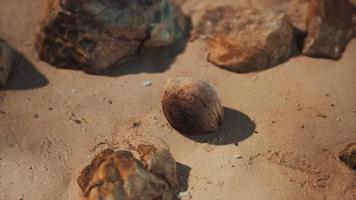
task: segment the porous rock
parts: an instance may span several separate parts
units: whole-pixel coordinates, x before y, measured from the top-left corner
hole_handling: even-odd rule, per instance
[[[12,64],[13,56],[14,53],[10,46],[4,41],[0,39],[0,85],[5,85],[7,81],[12,68]]]
[[[194,79],[187,77],[176,77],[168,80],[164,87],[164,89],[161,100],[163,113],[171,126],[181,133],[187,135],[198,135],[212,132],[218,130],[221,125],[222,125],[224,117],[224,110],[216,92],[209,84],[204,81]]]
[[[107,149],[96,156],[89,166],[86,167],[78,178],[78,183],[83,192],[85,197],[89,200],[104,200],[108,199],[113,200],[171,200],[175,199],[175,186],[172,185],[177,183],[176,170],[176,164],[168,150],[161,150],[149,145],[139,145],[136,149],[144,160],[140,161],[134,157],[132,153],[128,151],[124,151],[120,150],[115,152],[111,149]]]
[[[264,10],[268,10],[278,12],[285,13],[287,16],[289,21],[293,26],[296,29],[302,33],[305,33],[307,30],[306,23],[307,13],[307,9],[309,2],[309,0],[287,0],[289,1],[283,0],[251,0],[252,4],[253,4],[253,8]]]
[[[308,33],[306,38],[304,44],[303,54],[314,57],[319,57],[335,59],[339,59],[344,51],[347,44],[353,36],[352,22],[353,12],[353,6],[349,0],[311,0],[308,9],[308,17],[307,19]]]
[[[237,72],[248,72],[262,70],[279,64],[289,58],[291,52],[293,41],[293,29],[289,23],[285,14],[272,12],[268,11],[264,12],[256,9],[225,7],[217,7],[207,11],[197,28],[198,33],[207,37],[208,48],[209,52],[208,57],[208,61],[218,66]]]
[[[83,68],[95,72],[105,69],[115,64],[118,64],[137,54],[142,48],[160,47],[170,45],[176,40],[182,37],[183,27],[179,26],[183,17],[168,0],[134,0],[116,1],[94,0],[82,1],[84,0],[47,0],[48,6],[42,27],[38,35],[36,43],[39,56],[42,60],[59,67]]]

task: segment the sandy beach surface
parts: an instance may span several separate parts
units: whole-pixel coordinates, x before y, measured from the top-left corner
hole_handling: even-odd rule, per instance
[[[185,183],[189,195],[185,199],[204,200],[259,199],[356,199],[356,172],[347,167],[337,160],[337,154],[349,144],[356,142],[356,39],[352,40],[340,60],[317,59],[298,55],[279,65],[264,71],[245,74],[234,73],[217,67],[206,61],[207,52],[205,42],[198,40],[188,42],[181,53],[172,58],[166,55],[138,60],[116,68],[104,75],[93,75],[77,70],[58,69],[38,60],[32,43],[44,10],[45,0],[0,0],[0,36],[19,52],[8,85],[0,90],[0,200],[40,200],[83,199],[76,180],[80,172],[99,151],[108,148],[127,149],[129,143],[134,144],[145,143],[168,148],[180,166],[180,182]],[[221,129],[211,136],[195,138],[187,138],[170,127],[161,110],[160,96],[166,79],[177,76],[187,76],[207,81],[215,88],[225,108],[225,121]],[[188,0],[182,5],[185,12],[192,13],[215,1]],[[251,6],[251,1],[240,0],[234,3],[245,6]],[[142,84],[147,80],[153,82],[149,88]],[[233,2],[224,0],[218,4]]]

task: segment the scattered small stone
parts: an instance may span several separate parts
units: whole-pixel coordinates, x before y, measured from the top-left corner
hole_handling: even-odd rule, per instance
[[[0,86],[3,85],[5,85],[7,81],[12,68],[12,64],[14,55],[14,53],[10,46],[4,41],[0,39]]]
[[[340,59],[347,44],[350,40],[354,34],[352,28],[353,5],[351,4],[349,0],[312,0],[309,4],[308,13],[307,23],[308,31],[304,44],[303,54],[314,57],[322,57],[334,59]]]
[[[192,197],[191,193],[188,191],[184,191],[186,192],[182,192],[178,193],[177,198],[181,200],[185,200],[193,198]]]
[[[208,50],[209,50],[208,61],[220,67],[237,72],[242,73],[262,70],[279,64],[288,59],[292,50],[293,36],[293,30],[285,14],[273,12],[266,12],[254,9],[229,7],[218,7],[208,10],[194,32],[198,34],[207,36]]]
[[[143,82],[143,84],[145,87],[149,87],[152,86],[152,81],[146,80]]]
[[[276,122],[274,121],[271,122],[274,124],[276,124]]]
[[[48,110],[52,111],[54,109],[51,107],[49,107]]]
[[[77,119],[76,119],[73,121],[77,124],[81,124],[83,122],[81,120]]]
[[[254,133],[256,134],[260,133],[259,132],[255,130]]]
[[[318,114],[315,116],[322,118],[327,118],[327,116],[322,114]]]
[[[38,114],[34,114],[34,118],[39,118],[39,115]]]
[[[132,127],[135,128],[137,128],[141,126],[141,121],[136,121],[134,122]]]
[[[336,120],[337,121],[341,121],[341,118],[337,117]]]
[[[203,81],[185,77],[178,77],[180,78],[169,79],[165,85],[161,100],[162,104],[162,110],[170,125],[182,134],[193,135],[197,135],[207,133],[218,130],[223,121],[224,115],[224,110],[215,90],[207,83]]]
[[[305,125],[301,125],[300,128],[303,129],[305,128]]]
[[[335,107],[335,105],[333,104],[331,104],[331,107]]]
[[[6,112],[1,110],[0,109],[0,114],[6,114]]]
[[[234,157],[237,159],[242,159],[242,156],[240,155],[235,155]]]

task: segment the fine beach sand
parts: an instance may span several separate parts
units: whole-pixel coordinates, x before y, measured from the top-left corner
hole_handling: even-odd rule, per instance
[[[245,74],[240,74],[221,69],[206,61],[206,44],[200,40],[187,43],[184,51],[168,62],[162,56],[139,60],[117,68],[105,75],[92,75],[76,70],[57,69],[39,60],[36,55],[33,42],[45,5],[45,0],[0,0],[0,36],[18,51],[14,68],[7,86],[0,89],[0,200],[43,200],[82,199],[81,192],[76,182],[78,175],[97,153],[106,148],[127,149],[128,143],[135,144],[144,143],[169,148],[175,159],[181,164],[179,171],[181,182],[187,182],[187,189],[193,200],[270,199],[354,199],[356,195],[356,172],[351,170],[337,160],[337,153],[350,143],[356,142],[356,39],[350,42],[341,59],[337,61],[299,56],[292,57],[286,62],[264,71]],[[215,137],[188,138],[180,134],[169,126],[161,110],[160,97],[166,79],[177,76],[188,76],[207,81],[215,88],[225,108],[225,122]],[[186,0],[182,8],[190,14],[213,1]],[[245,6],[251,6],[250,1],[242,0],[234,3]],[[152,81],[152,86],[146,87],[142,84],[146,80]],[[234,1],[222,0],[219,4],[229,3]]]

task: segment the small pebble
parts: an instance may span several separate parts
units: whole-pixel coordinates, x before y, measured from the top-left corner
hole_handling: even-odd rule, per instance
[[[336,121],[340,121],[342,120],[338,117],[337,116]]]
[[[143,82],[143,84],[145,87],[149,87],[152,86],[152,81],[146,80]]]
[[[186,191],[184,192],[182,192],[178,193],[178,199],[189,199],[193,196],[189,193],[191,192]]]

